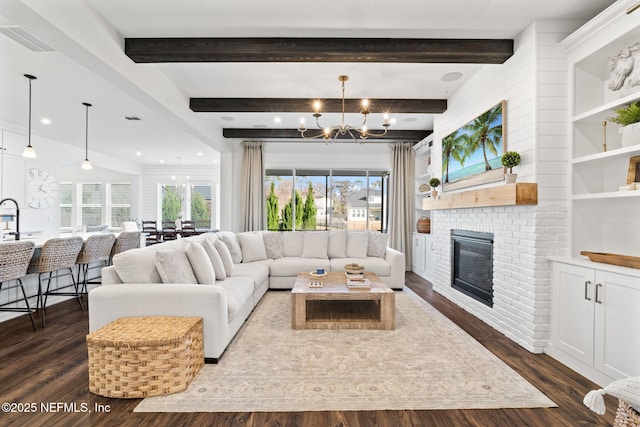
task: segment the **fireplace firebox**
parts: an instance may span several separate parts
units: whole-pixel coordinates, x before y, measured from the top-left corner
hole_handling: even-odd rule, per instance
[[[457,290],[491,307],[493,306],[493,234],[460,230],[451,230],[452,245],[452,287]]]

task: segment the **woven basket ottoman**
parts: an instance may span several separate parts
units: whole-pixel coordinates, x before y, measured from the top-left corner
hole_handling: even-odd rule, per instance
[[[129,317],[119,319],[87,335],[89,367],[89,391],[98,395],[115,398],[140,398],[170,394],[185,390],[204,363],[203,336],[203,327],[202,318],[190,317]]]
[[[618,406],[613,426],[616,427],[640,427],[640,413],[638,412],[625,401],[619,398],[619,406]]]

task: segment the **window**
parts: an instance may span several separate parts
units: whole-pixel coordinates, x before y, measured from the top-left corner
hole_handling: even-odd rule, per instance
[[[102,225],[102,183],[84,183],[80,184],[81,190],[81,225]]]
[[[193,184],[190,190],[191,199],[189,215],[188,219],[195,221],[196,228],[203,228],[207,229],[211,228],[212,208],[212,188],[210,184]]]
[[[272,230],[324,230],[331,229],[378,230],[386,232],[386,209],[388,171],[309,170],[305,169],[270,169],[266,171],[265,185],[267,220],[267,229]]]
[[[69,182],[59,182],[59,188],[60,216],[60,228],[68,228],[73,226],[73,183]]]
[[[107,186],[109,193],[107,209],[108,213],[107,216],[110,218],[109,225],[113,227],[121,227],[123,221],[131,220],[131,185],[128,183],[120,183],[118,184],[107,184]]]

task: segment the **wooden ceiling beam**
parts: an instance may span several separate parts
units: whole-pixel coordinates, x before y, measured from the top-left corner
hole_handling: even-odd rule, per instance
[[[274,113],[297,112],[313,112],[313,100],[304,98],[190,98],[190,109],[195,112],[216,112],[220,113],[231,112],[267,112]],[[368,99],[371,113],[379,113],[388,112],[396,114],[434,114],[446,112],[447,106],[447,99]],[[320,99],[322,105],[321,112],[326,113],[338,113],[342,111],[341,98],[336,98]],[[345,99],[345,112],[360,113],[361,99]]]
[[[430,39],[396,38],[281,38],[268,37],[264,38],[125,38],[125,54],[137,63],[204,62],[356,62],[379,63],[452,63],[499,64],[504,62],[514,54],[514,43],[512,39]]]
[[[245,129],[239,128],[223,128],[223,136],[226,138],[249,139],[270,139],[293,140],[302,140],[300,133],[297,129],[278,129],[256,128],[249,128]],[[420,141],[433,132],[430,130],[389,130],[387,134],[382,138],[375,138],[371,137],[367,139],[367,143],[376,142],[388,142],[392,141],[415,142]],[[342,135],[337,139],[344,140],[353,140],[349,135]],[[324,142],[322,137],[311,141]],[[371,132],[381,132],[381,130],[371,130]],[[309,130],[307,133],[316,132],[313,130]]]

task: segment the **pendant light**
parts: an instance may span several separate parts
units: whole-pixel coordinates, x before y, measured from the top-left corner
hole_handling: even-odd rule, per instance
[[[88,159],[88,113],[89,109],[92,105],[92,104],[84,102],[83,104],[86,108],[86,115],[85,126],[86,130],[85,137],[85,158],[81,166],[83,170],[91,170],[92,168],[91,162]]]
[[[22,155],[24,159],[25,158],[33,159],[37,157],[36,151],[31,144],[31,115],[32,117],[31,108],[31,98],[32,100],[31,91],[31,86],[32,80],[38,79],[34,75],[24,74],[24,75],[29,81],[29,91],[28,114],[28,144],[25,148]]]

